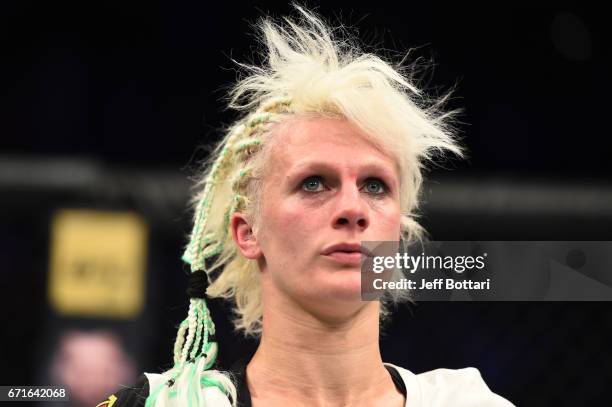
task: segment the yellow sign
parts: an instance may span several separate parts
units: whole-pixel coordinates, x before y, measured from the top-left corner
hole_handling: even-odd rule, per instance
[[[50,260],[49,296],[52,305],[59,314],[119,318],[132,318],[143,309],[145,292],[144,280],[147,245],[147,228],[142,218],[133,213],[87,210],[62,210],[56,213],[52,222]]]

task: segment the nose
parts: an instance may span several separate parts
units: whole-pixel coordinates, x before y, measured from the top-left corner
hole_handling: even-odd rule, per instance
[[[332,219],[334,228],[357,228],[360,230],[365,230],[369,225],[369,209],[366,203],[363,199],[357,186],[354,185],[350,187],[343,185],[341,189],[338,191],[337,202],[334,215]]]

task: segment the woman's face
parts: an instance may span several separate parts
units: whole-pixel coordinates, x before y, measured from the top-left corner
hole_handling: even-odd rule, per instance
[[[265,305],[268,296],[280,296],[308,309],[325,313],[344,310],[350,312],[363,305],[360,299],[360,252],[345,253],[359,247],[361,241],[398,241],[400,234],[399,172],[394,160],[376,148],[359,129],[342,119],[318,118],[314,119],[297,119],[278,128],[264,177],[258,226],[255,235],[260,254],[257,258],[261,270],[263,301]],[[344,243],[346,247],[333,248]]]

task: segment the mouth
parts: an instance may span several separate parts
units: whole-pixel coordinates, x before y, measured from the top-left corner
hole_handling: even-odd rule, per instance
[[[336,262],[351,265],[361,265],[361,262],[372,255],[369,250],[368,250],[359,243],[341,243],[330,246],[324,250],[322,254],[326,257]]]

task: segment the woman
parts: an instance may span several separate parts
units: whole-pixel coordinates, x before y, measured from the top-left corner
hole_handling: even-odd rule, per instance
[[[283,25],[264,20],[261,26],[266,47],[264,67],[243,66],[248,73],[232,90],[230,106],[246,112],[243,118],[233,125],[213,153],[198,187],[193,233],[183,259],[191,265],[189,317],[180,325],[174,350],[174,367],[163,374],[147,374],[135,388],[123,390],[106,401],[108,406],[143,405],[152,406],[448,406],[509,406],[513,405],[490,391],[475,368],[455,370],[439,369],[418,375],[382,361],[379,346],[379,323],[387,314],[388,304],[405,299],[406,293],[389,292],[381,301],[360,301],[362,241],[417,241],[423,233],[415,218],[421,181],[421,168],[434,154],[448,151],[462,155],[446,120],[452,115],[441,111],[441,103],[430,103],[398,70],[376,56],[362,53],[348,38],[336,39],[318,17],[299,7],[300,21],[285,20]],[[212,369],[218,348],[212,340],[214,329],[204,296],[228,298],[235,304],[235,328],[260,339],[259,347],[246,367],[227,373]]]

